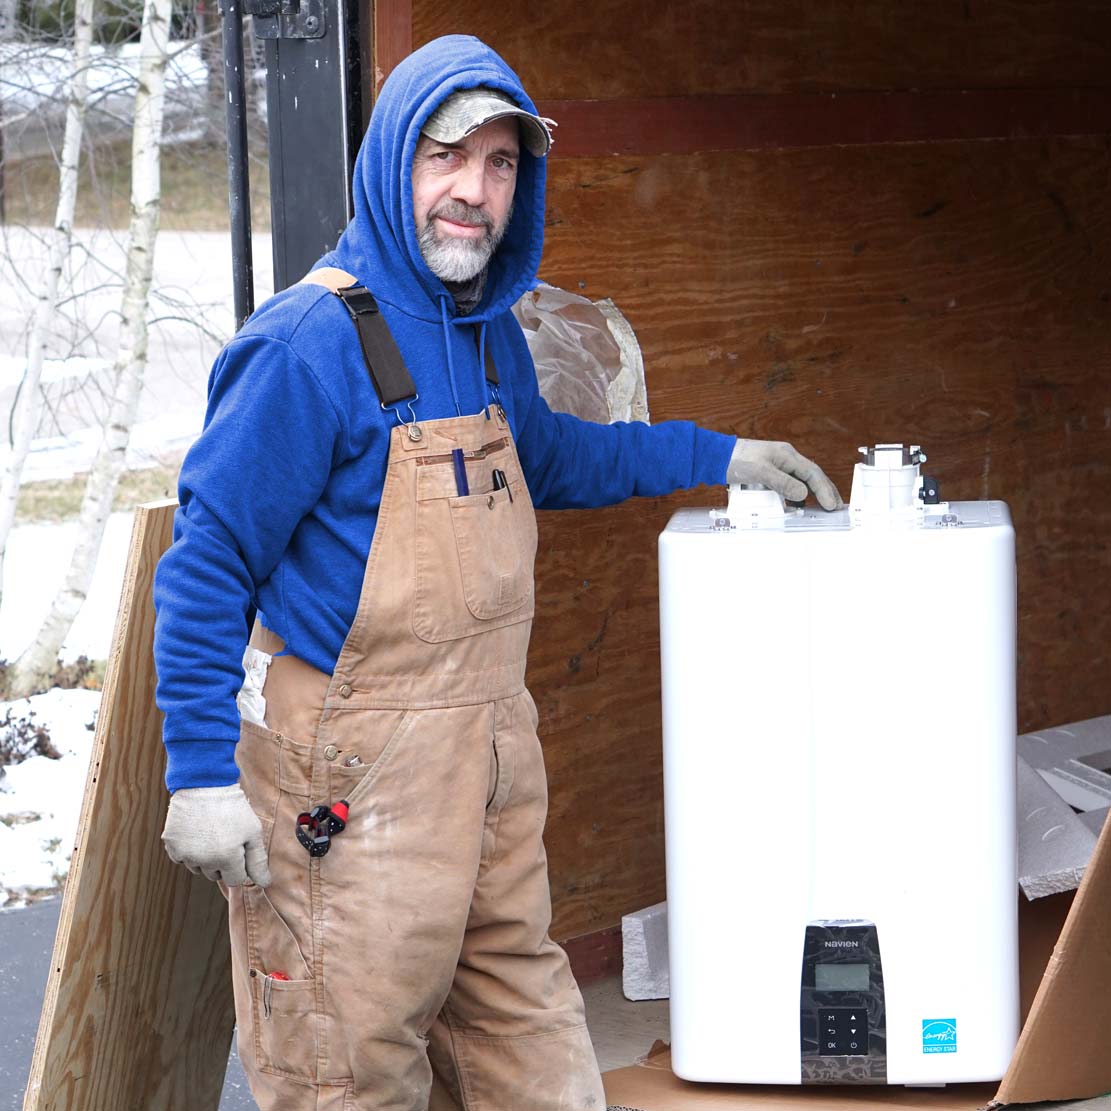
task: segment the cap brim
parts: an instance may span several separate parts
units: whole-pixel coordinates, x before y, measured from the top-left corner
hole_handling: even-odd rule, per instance
[[[456,143],[486,124],[498,119],[516,117],[520,124],[522,143],[535,157],[544,157],[550,150],[552,139],[547,126],[539,117],[498,97],[478,94],[468,96],[455,104],[448,100],[428,118],[421,131],[437,142]]]

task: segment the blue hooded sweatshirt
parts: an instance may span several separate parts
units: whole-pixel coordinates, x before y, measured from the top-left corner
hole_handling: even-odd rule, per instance
[[[219,355],[210,374],[206,425],[182,466],[173,544],[159,564],[155,581],[157,701],[165,716],[168,788],[222,786],[238,781],[234,752],[240,728],[235,697],[244,679],[241,661],[252,607],[292,654],[331,674],[355,615],[384,482],[390,429],[399,418],[379,407],[353,324],[339,299],[319,286],[300,283],[265,302]],[[532,499],[537,508],[594,507],[707,483],[722,483],[735,439],[682,422],[598,425],[551,412],[540,395],[526,341],[509,307],[534,284],[543,244],[545,161],[521,149],[513,215],[505,236],[491,261],[482,300],[469,315],[459,316],[452,296],[421,257],[413,212],[411,180],[414,153],[424,120],[454,91],[482,85],[503,91],[528,112],[537,109],[500,56],[471,36],[438,38],[410,56],[389,76],[378,99],[354,169],[354,216],[335,249],[316,264],[348,270],[374,293],[418,390],[414,411],[419,421],[481,412],[491,400],[479,351],[489,348],[501,379],[500,396],[513,432]]]

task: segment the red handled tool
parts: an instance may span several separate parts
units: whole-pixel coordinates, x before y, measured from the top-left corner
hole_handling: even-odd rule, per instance
[[[320,857],[326,854],[330,848],[331,838],[346,828],[349,812],[349,803],[344,799],[331,806],[322,804],[298,815],[296,822],[296,833],[298,840],[312,857]]]

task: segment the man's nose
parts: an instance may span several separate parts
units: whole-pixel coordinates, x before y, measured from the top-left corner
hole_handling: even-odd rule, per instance
[[[484,168],[480,162],[473,164],[469,163],[459,170],[453,182],[451,194],[453,199],[461,201],[477,208],[485,202],[485,179]]]

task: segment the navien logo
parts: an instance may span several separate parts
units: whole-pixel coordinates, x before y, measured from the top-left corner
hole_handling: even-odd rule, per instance
[[[824,940],[824,946],[831,948],[858,948],[860,943],[856,940]]]

